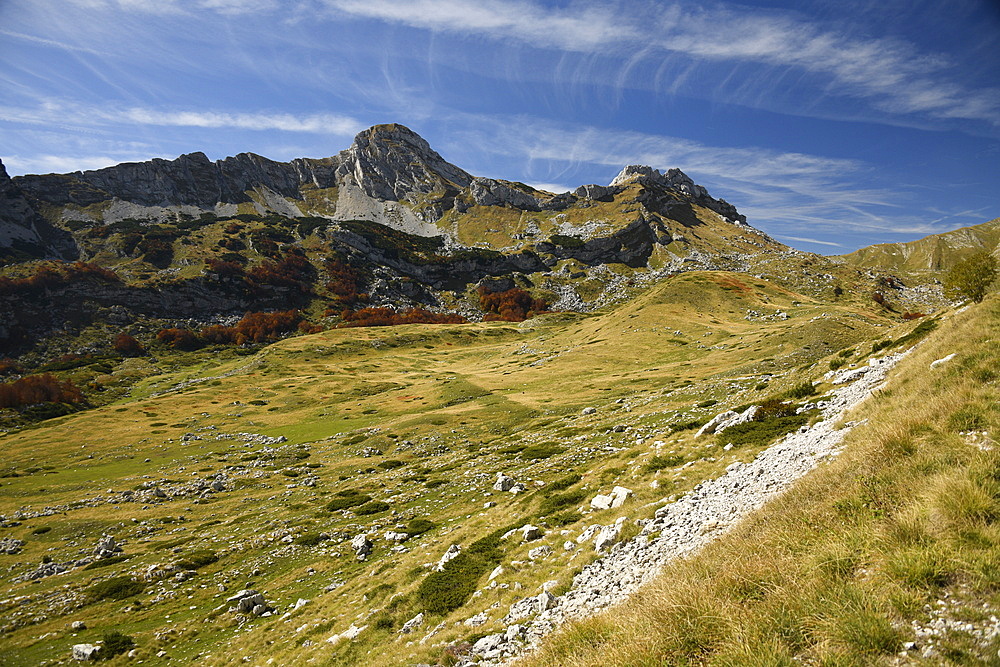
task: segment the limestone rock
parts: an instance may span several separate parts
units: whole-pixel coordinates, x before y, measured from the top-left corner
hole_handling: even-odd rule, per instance
[[[499,472],[496,481],[493,486],[494,491],[506,492],[512,489],[517,482],[513,478],[501,472]]]
[[[541,538],[543,534],[542,530],[538,527],[530,524],[527,524],[518,529],[522,536],[522,541],[525,542],[532,541]]]
[[[403,624],[403,625],[399,632],[402,634],[408,634],[410,633],[423,624],[424,616],[422,612]]]
[[[741,413],[733,411],[727,411],[717,415],[697,431],[696,437],[706,434],[720,433],[729,428],[734,426],[752,421],[760,407],[758,406],[751,406]]]
[[[352,539],[350,544],[355,553],[358,560],[364,561],[371,554],[373,547],[372,543],[365,534],[359,534]]]
[[[456,558],[461,553],[461,549],[460,545],[452,544],[434,567],[434,571],[443,571],[445,564]]]
[[[528,555],[529,559],[534,560],[538,560],[547,556],[551,554],[553,549],[546,545],[542,545],[529,550]]]
[[[81,643],[72,646],[72,659],[80,661],[87,661],[96,660],[99,658],[100,646],[93,644]]]
[[[599,494],[591,500],[590,505],[593,509],[601,510],[610,509],[615,499],[610,495]]]

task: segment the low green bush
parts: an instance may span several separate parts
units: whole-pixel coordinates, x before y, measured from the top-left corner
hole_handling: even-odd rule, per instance
[[[682,422],[676,422],[669,425],[669,431],[671,434],[687,430],[691,430],[699,428],[705,424],[707,420],[699,419]]]
[[[352,490],[348,492],[338,492],[337,497],[330,501],[326,506],[326,510],[331,511],[336,511],[358,506],[371,501],[371,497]]]
[[[91,598],[95,601],[107,599],[122,600],[140,593],[145,589],[145,583],[134,579],[130,577],[116,577],[93,584],[88,590]]]
[[[181,568],[187,570],[196,570],[216,562],[219,560],[219,556],[213,551],[209,550],[197,550],[185,555],[177,564]]]
[[[354,511],[357,515],[370,515],[386,511],[391,508],[388,503],[381,501],[371,501],[355,508]]]
[[[418,518],[408,521],[405,531],[410,537],[418,536],[431,530],[436,527],[435,523],[429,520],[421,518]]]
[[[525,459],[532,460],[538,460],[547,458],[562,453],[566,449],[554,443],[542,443],[536,445],[528,446],[521,451],[520,456]]]
[[[303,546],[317,546],[324,540],[324,536],[320,533],[316,532],[310,532],[298,536],[294,539],[294,543]]]
[[[442,571],[431,572],[420,584],[415,593],[416,602],[423,611],[435,614],[444,614],[462,606],[475,591],[480,578],[495,567],[502,560],[501,536],[512,527],[505,527],[475,542],[444,565]]]
[[[768,444],[779,437],[791,432],[808,423],[809,417],[805,414],[769,418],[763,421],[752,421],[730,427],[718,436],[719,442],[730,443],[735,447],[751,445],[751,446]]]
[[[561,494],[554,494],[543,499],[539,507],[539,516],[545,516],[550,515],[563,509],[581,502],[586,498],[586,492],[582,489]]]
[[[578,473],[573,473],[550,483],[545,487],[545,492],[553,492],[565,490],[583,479]]]
[[[84,570],[90,570],[104,568],[127,560],[131,556],[123,555],[118,555],[91,562],[84,567]]]
[[[655,472],[667,468],[671,468],[681,464],[685,461],[684,457],[676,454],[669,454],[665,455],[656,455],[649,460],[643,468],[648,472]]]
[[[386,470],[390,470],[404,466],[405,462],[398,460],[393,459],[379,462],[377,466]]]
[[[125,653],[130,650],[135,646],[135,642],[133,638],[118,631],[110,631],[104,633],[102,637],[101,646],[100,650],[97,655],[97,658],[102,661],[109,660],[118,655]]]

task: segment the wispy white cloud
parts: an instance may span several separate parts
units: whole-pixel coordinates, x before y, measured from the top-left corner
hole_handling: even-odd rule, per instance
[[[233,113],[209,111],[167,110],[136,107],[127,109],[87,108],[64,101],[54,101],[50,100],[35,108],[11,107],[0,107],[0,120],[32,124],[92,125],[114,123],[147,126],[162,126],[212,128],[227,128],[249,130],[295,132],[352,136],[365,127],[360,121],[344,115],[323,113],[301,115],[263,112],[259,113]]]
[[[913,44],[894,38],[856,37],[833,28],[773,12],[719,6],[708,8],[688,2],[667,5],[630,3],[626,8],[617,3],[575,3],[555,9],[530,1],[501,2],[497,0],[417,0],[403,4],[392,0],[323,0],[327,6],[342,14],[429,30],[526,43],[530,46],[576,52],[592,52],[623,60],[613,84],[620,88],[648,84],[631,79],[630,72],[639,62],[680,56],[692,63],[729,63],[774,68],[779,75],[789,68],[816,78],[803,84],[815,91],[815,98],[833,94],[848,98],[869,99],[873,107],[888,115],[920,115],[931,118],[984,120],[1000,126],[1000,88],[976,88],[960,83],[961,73],[944,55],[923,53]],[[750,103],[770,99],[772,75],[756,71],[752,77],[741,78],[740,100]],[[683,75],[660,84],[674,90],[691,70],[679,63]],[[724,81],[700,82],[702,87],[732,89]]]
[[[230,113],[195,111],[164,111],[141,108],[134,108],[119,112],[106,112],[106,117],[110,120],[146,125],[214,128],[233,128],[264,131],[268,130],[343,135],[353,135],[364,128],[360,122],[350,117],[334,114],[311,114],[303,115],[260,113]]]
[[[514,40],[575,51],[585,51],[640,38],[642,34],[611,5],[573,3],[567,8],[547,8],[538,3],[521,0],[413,0],[406,2],[391,0],[324,0],[327,6],[339,12],[426,29]]]
[[[127,161],[134,161],[150,159],[149,155],[60,155],[40,154],[42,155],[24,156],[16,155],[4,156],[3,163],[11,173],[64,173],[98,169],[111,166]]]
[[[829,241],[825,241],[811,238],[783,235],[774,235],[779,239],[785,239],[791,241],[835,247],[844,247],[843,244]]]

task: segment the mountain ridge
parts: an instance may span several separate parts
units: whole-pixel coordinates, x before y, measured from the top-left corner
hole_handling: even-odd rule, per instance
[[[457,242],[458,234],[436,225],[449,210],[463,215],[475,207],[502,207],[525,211],[563,211],[577,203],[613,198],[632,182],[659,189],[718,213],[723,219],[745,226],[746,220],[730,203],[712,198],[704,187],[697,185],[677,168],[664,174],[645,166],[626,166],[609,186],[583,185],[572,192],[552,195],[519,183],[475,176],[443,159],[422,137],[403,125],[391,124],[374,126],[358,134],[348,149],[328,158],[298,158],[282,163],[249,152],[211,162],[202,152],[184,154],[173,160],[156,159],[64,174],[26,175],[11,178],[8,186],[19,190],[37,213],[56,225],[68,222],[113,222],[134,218],[159,223],[182,215],[256,213],[300,217],[315,215],[333,220],[366,219],[423,236],[445,235]]]

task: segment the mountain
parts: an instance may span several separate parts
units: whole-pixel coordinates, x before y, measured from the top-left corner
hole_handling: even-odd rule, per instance
[[[336,156],[322,159],[297,159],[283,164],[248,152],[211,163],[203,153],[188,154],[171,161],[159,159],[70,174],[16,176],[10,184],[39,213],[55,225],[72,228],[132,220],[165,223],[183,216],[275,215],[293,218],[319,216],[332,220],[369,220],[412,234],[428,237],[442,235],[452,243],[516,250],[556,232],[584,239],[622,227],[616,219],[600,225],[579,226],[584,213],[592,222],[598,215],[623,214],[625,208],[636,208],[662,235],[697,226],[732,226],[726,231],[746,245],[774,248],[781,246],[746,225],[746,220],[730,203],[715,199],[676,168],[663,174],[648,167],[627,167],[610,186],[582,186],[572,193],[551,195],[518,183],[473,176],[442,158],[419,135],[400,125],[379,125],[359,133],[350,147]],[[484,223],[498,228],[483,234]],[[715,250],[730,249],[717,243]]]
[[[714,198],[677,168],[663,173],[646,166],[626,166],[610,185],[583,185],[571,193],[549,194],[519,183],[473,176],[446,161],[419,136],[401,125],[378,125],[358,134],[350,147],[333,157],[278,162],[247,153],[213,162],[201,153],[68,174],[29,175],[0,179],[5,204],[0,222],[0,250],[6,247],[7,282],[0,285],[0,353],[54,355],[41,344],[59,331],[66,354],[92,348],[91,338],[107,337],[110,325],[153,331],[182,325],[197,328],[284,306],[335,320],[343,308],[426,308],[482,318],[480,289],[499,292],[528,288],[537,302],[561,309],[588,310],[624,296],[634,282],[696,268],[746,268],[748,259],[790,250],[749,225],[732,204]],[[114,279],[86,269],[43,265],[45,259],[70,259],[113,272]]]
[[[876,244],[839,257],[848,265],[863,268],[878,268],[899,273],[918,274],[940,273],[948,270],[958,261],[977,251],[984,250],[995,253],[1000,244],[1000,218],[988,222],[922,238],[913,242]]]
[[[149,664],[497,665],[532,645],[541,664],[865,664],[924,658],[971,665],[995,657],[998,488],[997,299],[954,310],[933,282],[936,275],[797,252],[770,239],[678,170],[627,165],[612,182],[554,195],[511,181],[475,177],[447,162],[407,128],[377,125],[335,157],[281,163],[246,154],[213,163],[200,154],[71,174],[0,178],[5,251],[0,285],[0,664],[68,664],[94,657]],[[658,587],[550,641],[549,631],[625,598],[664,567],[672,568]]]

